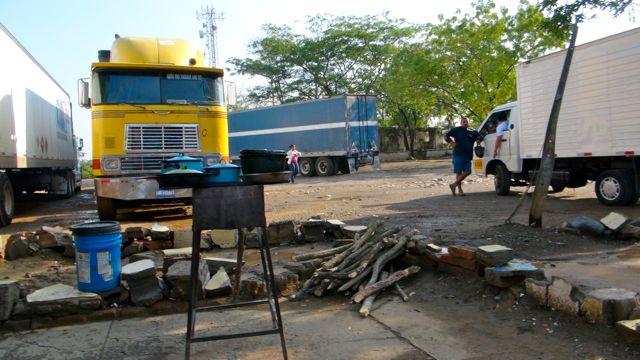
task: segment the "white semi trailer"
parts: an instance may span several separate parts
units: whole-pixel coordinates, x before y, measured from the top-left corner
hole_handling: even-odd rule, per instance
[[[640,27],[575,47],[557,124],[555,151],[555,164],[551,185],[555,191],[584,186],[590,181],[595,181],[595,192],[600,202],[606,205],[631,205],[636,203],[640,194]],[[517,68],[517,89],[518,101],[496,107],[487,117],[478,130],[484,135],[484,156],[474,158],[473,166],[475,173],[495,175],[495,190],[500,195],[508,195],[510,186],[525,185],[533,183],[540,161],[548,121],[566,52],[565,50],[522,63]],[[497,155],[494,156],[497,123],[505,118],[508,122],[508,130],[503,134]]]
[[[72,196],[79,188],[75,171],[78,160],[77,155],[78,151],[74,138],[70,97],[63,89],[12,35],[4,26],[0,23],[0,102],[0,226],[5,226],[11,223],[14,214],[16,197],[42,191],[50,194]]]

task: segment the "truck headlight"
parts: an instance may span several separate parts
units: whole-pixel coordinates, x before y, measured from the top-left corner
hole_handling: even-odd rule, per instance
[[[102,164],[104,170],[119,170],[120,166],[120,162],[119,159],[115,158],[107,158],[103,159]]]
[[[218,164],[220,161],[219,157],[215,156],[217,157],[206,157],[205,160],[205,166],[212,166]]]

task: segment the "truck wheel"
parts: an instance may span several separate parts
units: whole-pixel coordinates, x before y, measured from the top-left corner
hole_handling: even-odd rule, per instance
[[[635,201],[637,196],[632,176],[627,172],[623,170],[607,170],[598,176],[595,186],[595,190],[598,200],[605,205],[632,205]]]
[[[97,201],[98,215],[100,220],[116,220],[116,200],[109,198],[101,197],[97,197]]]
[[[71,171],[66,173],[66,189],[65,198],[69,198],[76,194],[75,193],[76,188],[75,185],[75,175]]]
[[[6,226],[10,224],[14,215],[15,207],[14,196],[12,187],[8,176],[4,173],[0,173],[0,226]]]
[[[510,191],[510,174],[504,165],[498,164],[500,165],[496,165],[494,179],[494,185],[496,193],[501,196],[508,195]]]
[[[336,174],[336,167],[334,162],[333,159],[326,157],[320,157],[316,162],[315,166],[316,172],[319,176],[332,176]]]
[[[303,158],[299,160],[299,168],[301,175],[306,176],[314,176],[315,174],[315,163],[314,159],[310,158]]]

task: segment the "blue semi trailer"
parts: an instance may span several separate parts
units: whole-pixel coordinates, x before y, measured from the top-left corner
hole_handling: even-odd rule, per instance
[[[356,171],[359,165],[366,164],[379,165],[379,151],[380,147],[376,114],[376,97],[365,95],[343,95],[330,98],[306,101],[244,111],[232,112],[228,113],[230,157],[236,161],[242,149],[288,150],[289,144],[295,144],[302,155],[299,161],[301,174],[307,176],[330,176],[339,173],[348,174]]]

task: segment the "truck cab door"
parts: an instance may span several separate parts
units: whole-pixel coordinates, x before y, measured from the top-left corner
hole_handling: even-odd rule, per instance
[[[509,119],[510,115],[511,109],[492,112],[478,130],[483,137],[482,145],[484,146],[484,153],[481,159],[476,154],[476,156],[473,162],[473,172],[481,174],[486,174],[486,166],[495,158],[493,157],[497,136],[496,132],[499,121],[499,119],[504,118]],[[504,132],[500,149],[498,155],[495,159],[505,163],[509,162],[511,159],[511,130],[513,125],[509,124],[508,128],[509,130]]]

